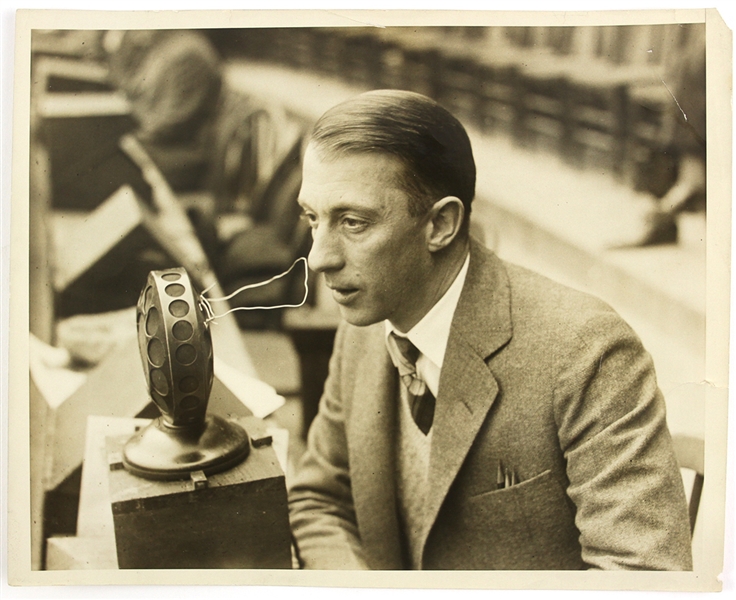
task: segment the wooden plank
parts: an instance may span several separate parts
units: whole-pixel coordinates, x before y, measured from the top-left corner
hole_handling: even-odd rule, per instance
[[[53,247],[55,256],[54,273],[54,288],[61,292],[87,272],[96,280],[101,278],[104,274],[95,275],[95,271],[103,271],[126,259],[130,260],[134,258],[126,239],[132,238],[134,231],[146,225],[142,207],[136,197],[132,187],[122,186],[98,207],[90,213],[56,211],[52,216]],[[115,248],[119,248],[116,254],[112,254]]]
[[[57,536],[48,538],[46,554],[46,570],[108,570],[118,568],[113,546],[111,553],[109,546],[109,539],[98,537],[83,538],[74,536]]]
[[[84,465],[82,473],[79,510],[77,525],[77,536],[81,538],[100,538],[108,540],[104,553],[115,557],[114,528],[106,477],[108,466],[105,439],[110,436],[133,435],[135,428],[145,426],[150,420],[115,417],[91,416],[87,420],[87,432],[85,438]]]
[[[50,344],[53,340],[53,325],[54,313],[53,288],[50,284],[52,275],[51,247],[48,218],[51,200],[50,195],[50,182],[48,177],[49,157],[45,147],[35,139],[32,133],[30,155],[34,159],[30,161],[29,233],[29,273],[29,309],[30,331],[39,339]]]
[[[45,485],[44,474],[45,460],[48,454],[47,447],[47,431],[48,407],[43,396],[31,377],[30,382],[30,418],[29,422],[30,428],[29,436],[30,448],[30,513],[31,521],[30,525],[31,541],[31,569],[36,570],[41,569],[43,565],[43,551],[44,547],[43,522]]]

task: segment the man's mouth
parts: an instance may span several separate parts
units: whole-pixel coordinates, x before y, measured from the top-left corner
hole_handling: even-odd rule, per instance
[[[327,286],[331,289],[334,299],[340,304],[345,304],[350,302],[357,294],[359,290],[356,288],[333,286]]]

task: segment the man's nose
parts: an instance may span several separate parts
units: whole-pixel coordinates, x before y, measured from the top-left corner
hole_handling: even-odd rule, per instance
[[[313,243],[308,256],[308,262],[311,269],[316,272],[327,272],[339,269],[343,266],[343,261],[340,243],[336,234],[330,231],[328,226],[324,225],[319,225],[312,230]]]

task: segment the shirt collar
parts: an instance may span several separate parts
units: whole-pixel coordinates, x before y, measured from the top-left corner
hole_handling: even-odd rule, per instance
[[[443,365],[444,357],[453,318],[465,281],[469,264],[469,254],[467,254],[463,265],[452,284],[441,298],[411,330],[404,334],[395,329],[389,320],[385,320],[386,336],[393,332],[399,336],[408,338],[419,350],[425,356],[430,360],[440,369]]]

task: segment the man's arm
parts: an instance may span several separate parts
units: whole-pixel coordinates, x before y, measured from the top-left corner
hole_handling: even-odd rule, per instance
[[[336,335],[335,346],[329,368],[329,374],[320,403],[319,411],[310,428],[307,450],[300,463],[296,478],[290,489],[289,495],[291,524],[302,564],[305,568],[320,569],[368,569],[363,557],[353,504],[344,421],[344,410],[340,390],[341,366],[341,348],[344,336],[341,327]]]
[[[577,507],[576,524],[581,533],[582,557],[594,569],[692,570],[691,545],[688,515],[682,482],[665,419],[665,404],[657,385],[652,360],[632,330],[612,311],[588,322],[579,335],[579,347],[572,354],[555,393],[555,413],[561,446],[567,461],[568,494]]]

